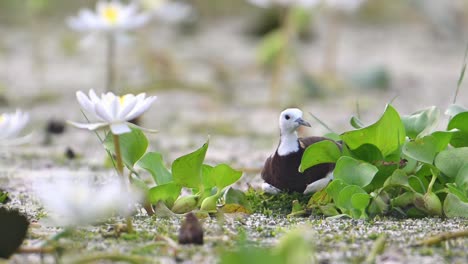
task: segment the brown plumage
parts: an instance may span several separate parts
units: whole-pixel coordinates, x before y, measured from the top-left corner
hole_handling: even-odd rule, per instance
[[[316,137],[298,138],[296,130],[301,126],[311,127],[309,123],[302,119],[302,111],[296,108],[290,108],[283,111],[279,117],[279,124],[281,137],[280,142],[274,154],[269,157],[266,161],[260,177],[267,183],[266,189],[263,185],[264,190],[275,194],[278,190],[272,190],[271,185],[281,191],[294,192],[312,192],[324,187],[323,184],[327,184],[327,180],[322,181],[307,188],[310,184],[327,177],[328,174],[333,171],[335,164],[331,163],[320,164],[307,169],[302,173],[299,172],[299,168],[304,151],[309,146],[320,141],[326,140],[335,141],[322,137]],[[335,143],[341,148],[340,144],[336,142]]]
[[[290,153],[290,154],[283,156],[278,155],[277,150],[275,154],[267,159],[261,174],[262,177],[265,182],[283,191],[294,192],[303,192],[309,184],[325,177],[329,172],[333,171],[335,164],[331,163],[320,164],[312,167],[304,171],[304,173],[300,173],[298,169],[304,152],[307,147],[312,144],[324,140],[331,140],[323,137],[307,137],[307,138],[298,138],[299,147],[299,151]]]

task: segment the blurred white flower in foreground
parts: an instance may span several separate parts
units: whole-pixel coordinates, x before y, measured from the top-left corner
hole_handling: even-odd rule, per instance
[[[131,132],[129,125],[136,126],[128,122],[136,118],[148,110],[151,105],[158,97],[154,96],[146,97],[146,93],[141,93],[137,95],[129,94],[122,96],[117,96],[111,92],[104,93],[99,98],[92,88],[89,92],[89,96],[86,96],[83,92],[79,91],[76,94],[77,99],[83,110],[99,120],[99,122],[93,123],[78,123],[69,121],[69,123],[79,128],[94,130],[104,127],[110,127],[111,132],[115,135],[118,135]]]
[[[126,5],[114,0],[115,1],[98,1],[96,5],[96,10],[94,11],[87,9],[80,10],[77,16],[69,18],[67,21],[70,27],[78,31],[102,31],[106,32],[110,31],[129,30],[140,27],[146,23],[149,19],[149,15],[146,13],[139,13],[138,10],[137,5],[133,3]]]
[[[15,113],[5,113],[0,116],[0,145],[13,145],[20,144],[26,142],[29,138],[29,136],[25,136],[21,137],[20,135],[26,125],[29,121],[29,114],[25,113],[18,109]]]
[[[192,10],[191,6],[185,3],[168,0],[138,0],[143,9],[147,10],[151,15],[161,20],[173,23],[181,21],[185,18],[190,16]]]
[[[119,181],[112,180],[104,184],[99,185],[93,182],[91,177],[81,177],[74,180],[68,179],[54,179],[53,181],[39,180],[33,182],[33,188],[36,195],[42,202],[49,218],[57,225],[62,226],[75,226],[93,224],[104,220],[115,215],[126,216],[132,213],[132,208],[135,203],[139,202],[141,195],[134,190],[131,191]]]
[[[264,7],[264,8],[268,7],[277,6],[300,6],[305,8],[310,7],[316,6],[322,2],[322,0],[247,0],[251,3],[260,7]]]

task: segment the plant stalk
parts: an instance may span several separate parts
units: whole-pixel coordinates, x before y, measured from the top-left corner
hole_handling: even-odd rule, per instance
[[[280,88],[282,84],[283,80],[283,76],[284,68],[286,62],[290,39],[293,32],[292,13],[292,8],[285,7],[283,11],[281,24],[280,33],[283,43],[283,45],[279,51],[278,57],[275,61],[273,68],[272,78],[271,85],[271,95],[270,102],[272,106],[276,106],[279,102],[279,98]]]
[[[337,64],[338,50],[338,46],[340,39],[340,30],[341,22],[339,16],[335,11],[331,10],[328,16],[328,24],[329,30],[328,30],[325,42],[325,53],[324,51],[325,56],[323,64],[325,74],[329,74],[333,76],[336,74]]]
[[[115,86],[116,66],[116,62],[115,58],[116,52],[116,39],[114,34],[113,33],[109,33],[108,32],[106,42],[107,40],[106,55],[106,91],[111,91],[115,92]]]
[[[117,135],[113,134],[113,139],[115,151],[116,159],[117,171],[122,182],[122,187],[126,187],[124,186],[127,185],[127,188],[130,189],[130,185],[125,184],[126,180],[124,176],[124,167],[121,152],[119,135]],[[127,216],[126,218],[127,232],[130,233],[134,232],[132,220],[131,216]]]
[[[464,238],[468,237],[468,230],[461,230],[459,231],[442,233],[434,236],[429,237],[418,243],[413,245],[414,246],[431,246],[436,245],[444,241],[452,239],[460,238]]]

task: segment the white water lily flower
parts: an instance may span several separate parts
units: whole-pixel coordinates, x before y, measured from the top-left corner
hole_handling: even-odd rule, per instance
[[[96,5],[96,10],[92,11],[88,9],[84,9],[80,10],[77,16],[69,18],[67,21],[70,27],[78,31],[102,31],[106,32],[110,31],[129,30],[140,27],[146,23],[149,19],[149,15],[145,13],[139,13],[136,4],[132,3],[126,5],[115,0],[113,1],[98,1]]]
[[[68,122],[71,124],[79,128],[83,128],[91,130],[95,130],[104,127],[110,127],[111,132],[115,135],[118,135],[131,132],[129,121],[135,119],[148,110],[151,105],[158,97],[155,96],[146,97],[146,93],[141,93],[137,95],[129,94],[122,96],[116,96],[113,92],[103,93],[99,98],[91,88],[88,96],[79,90],[76,95],[78,101],[84,111],[94,116],[100,122],[92,123],[84,123]]]
[[[278,6],[298,6],[306,8],[315,6],[321,3],[323,1],[321,0],[247,0],[251,3],[260,7],[267,8],[267,7]]]
[[[92,224],[102,221],[116,214],[120,216],[128,216],[132,211],[132,205],[140,201],[141,195],[135,190],[130,191],[119,181],[112,180],[104,184],[97,184],[89,177],[79,177],[74,180],[62,178],[51,181],[41,180],[37,180],[33,182],[33,189],[35,194],[43,204],[48,213],[48,217],[56,224],[60,226],[76,226]]]
[[[21,137],[20,135],[26,125],[29,121],[29,114],[25,113],[18,109],[15,113],[5,113],[0,116],[0,145],[12,145],[24,143],[30,137]]]

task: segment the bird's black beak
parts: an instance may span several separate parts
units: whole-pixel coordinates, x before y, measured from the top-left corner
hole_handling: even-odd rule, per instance
[[[299,118],[294,121],[301,125],[309,127],[311,127],[310,123],[309,123],[301,118]]]

